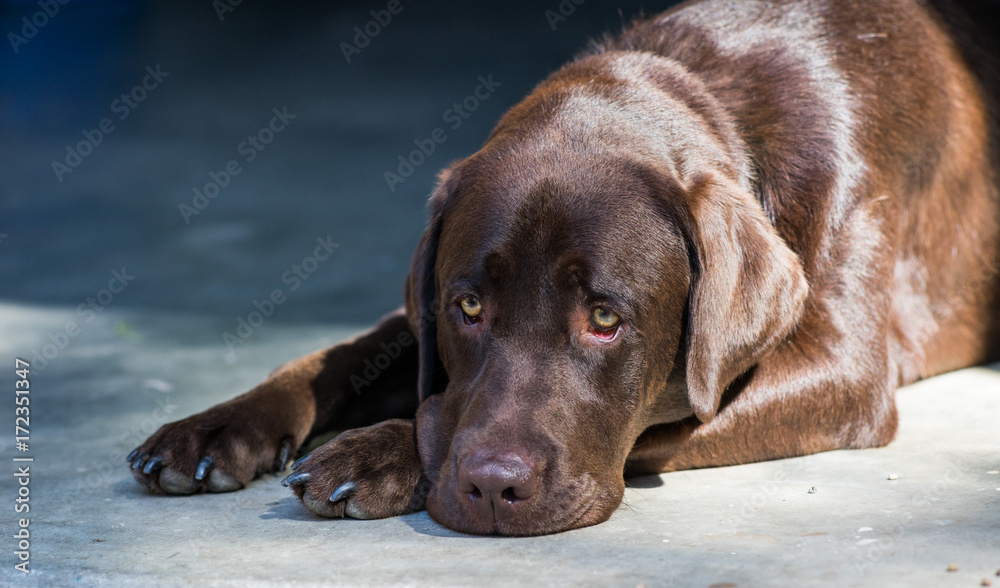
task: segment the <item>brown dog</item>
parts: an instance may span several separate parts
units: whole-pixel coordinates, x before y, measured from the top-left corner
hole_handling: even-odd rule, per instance
[[[932,7],[910,0],[772,2],[711,0],[692,3],[632,26],[556,72],[503,118],[479,152],[445,170],[431,202],[431,219],[406,284],[406,306],[357,339],[289,363],[249,393],[190,418],[164,426],[130,456],[134,477],[152,491],[177,494],[238,489],[262,472],[280,470],[307,438],[327,430],[354,427],[299,461],[286,481],[310,510],[328,517],[382,518],[427,508],[434,519],[452,530],[533,536],[605,521],[623,498],[624,475],[751,462],[837,449],[885,446],[896,431],[895,388],[922,378],[997,357],[998,151],[993,70],[968,18],[945,3]],[[384,368],[375,378],[363,373],[376,358]]]

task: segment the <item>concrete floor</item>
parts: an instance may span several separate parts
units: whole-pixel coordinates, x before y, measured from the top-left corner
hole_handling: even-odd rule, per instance
[[[901,424],[897,441],[884,449],[834,452],[796,459],[636,479],[610,522],[548,537],[517,539],[461,536],[437,525],[423,513],[379,521],[321,520],[308,512],[270,475],[238,493],[175,498],[146,496],[129,474],[121,457],[135,445],[134,435],[143,435],[164,420],[181,418],[240,392],[264,377],[271,366],[349,334],[349,329],[275,326],[262,340],[227,364],[225,348],[213,338],[199,343],[190,334],[224,328],[199,318],[107,311],[72,340],[53,363],[32,377],[31,481],[31,575],[12,571],[12,539],[7,535],[0,585],[35,586],[452,586],[520,584],[618,586],[977,586],[1000,569],[1000,464],[1000,372],[987,368],[969,369],[920,383],[898,392]],[[73,317],[71,313],[0,304],[0,357],[26,356]],[[0,497],[12,501],[16,491],[11,477],[0,477]],[[0,438],[2,455],[14,455],[10,435]],[[4,530],[13,529],[10,510],[4,516]]]

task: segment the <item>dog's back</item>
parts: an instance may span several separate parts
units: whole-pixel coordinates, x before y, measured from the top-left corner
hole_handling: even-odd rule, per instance
[[[597,45],[596,51],[645,50],[679,62],[693,74],[729,116],[754,177],[754,190],[783,238],[801,258],[812,288],[812,311],[819,316],[827,303],[837,304],[865,292],[864,282],[885,281],[885,298],[851,306],[867,311],[836,327],[845,330],[884,324],[891,366],[900,385],[945,371],[997,359],[998,321],[997,279],[998,243],[998,146],[994,41],[983,32],[996,18],[996,4],[979,2],[967,6],[940,1],[931,6],[912,0],[841,2],[764,2],[740,0],[710,0],[688,3],[652,19],[638,23]]]

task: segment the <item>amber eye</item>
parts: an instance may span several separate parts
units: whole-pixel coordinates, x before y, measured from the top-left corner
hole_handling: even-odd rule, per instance
[[[617,314],[603,307],[596,307],[591,314],[591,322],[594,327],[600,330],[610,330],[619,325],[620,318]]]
[[[482,305],[476,296],[468,296],[460,300],[460,306],[465,316],[470,319],[477,319],[482,313]]]

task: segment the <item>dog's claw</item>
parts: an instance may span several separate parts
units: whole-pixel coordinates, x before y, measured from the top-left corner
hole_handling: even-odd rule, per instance
[[[356,488],[356,484],[353,482],[346,482],[337,488],[330,497],[330,502],[336,502],[347,497],[348,496],[353,493]]]
[[[153,456],[146,464],[142,471],[146,474],[150,474],[160,469],[164,466],[162,457],[157,456]]]
[[[283,445],[280,454],[279,458],[278,471],[283,471],[289,459],[291,448],[287,445]]]
[[[291,467],[291,470],[294,471],[296,470],[308,460],[311,454],[309,454],[294,462]]]
[[[136,457],[131,466],[133,470],[139,470],[143,468],[149,458],[149,454],[144,453]]]
[[[291,474],[283,479],[281,483],[284,487],[289,487],[293,485],[303,484],[309,481],[311,477],[310,473],[304,472],[299,472]]]
[[[210,456],[206,456],[200,461],[195,473],[194,479],[199,481],[203,480],[207,476],[214,466],[214,459]]]
[[[139,448],[135,448],[130,452],[126,458],[126,461],[130,463],[135,459],[139,452]]]

